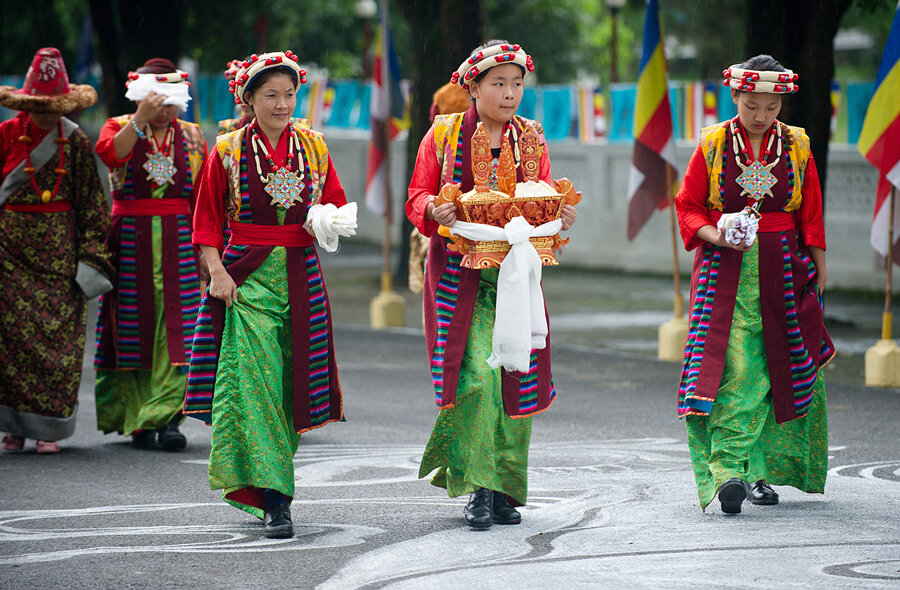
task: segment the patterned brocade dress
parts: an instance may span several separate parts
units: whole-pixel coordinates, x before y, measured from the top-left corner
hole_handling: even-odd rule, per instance
[[[90,141],[81,129],[69,122],[75,128],[63,150],[64,167],[66,171],[52,200],[44,205],[29,179],[22,179],[0,210],[0,371],[0,430],[18,436],[48,441],[63,440],[74,433],[85,340],[86,300],[75,280],[78,262],[84,262],[112,280],[114,273],[105,244],[109,223],[108,205],[98,174]],[[21,112],[16,118],[0,123],[0,180],[5,181],[30,151],[47,136],[57,137],[57,128],[45,133],[29,122],[29,115]],[[53,155],[33,176],[39,188],[52,190],[58,178],[54,170],[60,166],[58,150],[54,146]],[[33,140],[28,144],[17,141],[23,133]]]
[[[807,136],[801,129],[779,123],[783,136],[782,155],[771,171],[776,181],[762,201],[759,232],[752,248],[745,253],[712,245],[696,237],[697,230],[707,224],[714,226],[722,213],[737,212],[753,202],[738,183],[740,172],[732,147],[732,132],[728,122],[704,129],[676,198],[680,230],[687,249],[696,249],[691,288],[692,309],[679,393],[678,415],[687,417],[688,440],[701,507],[705,509],[723,482],[733,477],[751,483],[762,479],[773,485],[789,485],[809,493],[823,493],[827,466],[827,416],[822,368],[835,354],[824,324],[813,262],[808,253],[808,246],[825,247],[820,187]]]
[[[527,498],[527,463],[533,415],[545,410],[555,398],[550,365],[549,335],[544,349],[532,351],[529,372],[513,374],[500,368],[492,369],[484,362],[491,354],[497,287],[498,269],[471,270],[460,267],[461,256],[447,248],[447,239],[438,233],[438,223],[425,219],[426,206],[444,183],[452,181],[461,185],[462,192],[472,190],[471,141],[478,119],[474,106],[465,113],[439,116],[420,144],[406,207],[407,215],[421,233],[430,239],[426,265],[424,292],[425,328],[437,404],[441,409],[420,465],[419,478],[437,470],[430,483],[446,489],[450,498],[464,495],[482,487],[507,495],[513,505],[525,505]],[[549,157],[540,124],[516,116],[512,122],[519,138],[525,126],[532,126],[540,137],[542,153],[539,178],[551,183]],[[496,180],[496,159],[492,176]]]
[[[194,244],[216,247],[221,253],[223,246],[222,224],[227,220],[230,236],[221,260],[237,286],[238,297],[231,307],[205,293],[194,339],[184,413],[213,424],[208,478],[212,489],[222,489],[224,501],[263,519],[265,511],[265,490],[274,490],[292,499],[295,493],[293,459],[302,433],[343,418],[341,392],[332,336],[330,307],[312,237],[302,228],[309,206],[318,203],[347,204],[344,192],[321,134],[298,126],[293,129],[299,139],[299,152],[292,157],[292,170],[303,170],[301,200],[287,208],[273,202],[254,165],[252,137],[263,137],[253,124],[220,137],[204,171],[195,216]],[[268,148],[278,168],[289,158],[290,125],[274,150]],[[263,177],[273,171],[268,162],[260,156]]]
[[[96,399],[98,429],[105,433],[118,432],[127,436],[141,430],[159,429],[177,415],[183,405],[191,343],[200,301],[200,285],[195,252],[191,244],[191,209],[194,199],[194,186],[206,156],[206,144],[198,125],[178,120],[174,122],[172,163],[175,167],[172,182],[159,184],[149,179],[144,165],[152,154],[148,141],[138,140],[131,154],[121,161],[115,154],[112,138],[130,121],[131,115],[109,119],[102,129],[96,148],[101,158],[110,168],[110,181],[113,200],[112,225],[108,241],[118,273],[116,288],[101,298],[97,331],[97,346],[94,364],[97,370]]]

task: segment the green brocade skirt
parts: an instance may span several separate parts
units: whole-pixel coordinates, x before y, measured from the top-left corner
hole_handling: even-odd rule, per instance
[[[815,383],[812,400],[807,415],[781,424],[776,424],[772,402],[762,325],[759,289],[759,252],[757,244],[743,256],[731,331],[729,338],[721,384],[710,416],[690,416],[686,418],[688,441],[700,502],[703,509],[713,500],[720,485],[731,477],[751,483],[762,479],[773,485],[789,485],[808,493],[823,493],[827,468],[827,416],[824,381],[820,370]]]
[[[519,504],[525,505],[527,497],[527,464],[532,422],[532,417],[512,419],[506,413],[503,405],[501,385],[501,369],[491,369],[485,361],[491,355],[498,269],[481,270],[481,277],[461,367],[456,400],[454,407],[441,410],[423,456],[419,472],[420,479],[437,469],[430,483],[446,489],[449,496],[454,497],[474,492],[477,488],[485,488],[505,494]]]
[[[98,429],[105,433],[116,432],[129,436],[138,430],[150,430],[162,427],[182,410],[187,380],[187,367],[171,365],[169,355],[164,311],[161,218],[156,216],[152,220],[153,292],[155,314],[152,369],[98,370],[95,388],[95,401]]]
[[[225,501],[260,518],[264,517],[264,510],[229,498],[228,494],[244,488],[273,489],[292,499],[295,490],[293,458],[301,439],[293,425],[292,347],[285,247],[275,247],[265,262],[250,275],[238,289],[238,299],[226,310],[212,405],[212,437],[209,464],[210,489],[222,489]]]

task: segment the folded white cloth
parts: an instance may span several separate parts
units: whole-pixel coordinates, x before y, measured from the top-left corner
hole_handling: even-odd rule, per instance
[[[501,263],[498,276],[495,318],[492,339],[492,353],[486,362],[493,368],[502,366],[509,371],[528,372],[531,350],[545,348],[548,331],[541,288],[542,261],[528,238],[553,236],[561,230],[562,222],[558,219],[535,227],[530,225],[523,216],[514,218],[502,228],[483,224],[457,221],[450,230],[451,234],[478,241],[505,241],[511,245],[510,251]]]
[[[156,81],[152,75],[142,75],[137,79],[132,81],[129,85],[125,95],[126,98],[132,101],[139,101],[144,100],[151,91],[167,97],[162,105],[177,105],[182,113],[186,111],[188,103],[191,99],[189,87],[186,82],[171,83]]]
[[[749,206],[737,213],[726,213],[721,216],[717,223],[717,229],[723,232],[727,242],[734,245],[739,245],[752,246],[755,240],[757,234],[759,221],[759,214]]]
[[[329,252],[337,251],[339,244],[339,236],[355,236],[357,227],[357,202],[350,202],[339,208],[330,203],[312,205],[308,211],[306,224],[313,232],[320,246]]]
[[[83,292],[87,299],[92,299],[113,289],[113,285],[104,274],[87,264],[80,261],[77,263],[76,282]]]

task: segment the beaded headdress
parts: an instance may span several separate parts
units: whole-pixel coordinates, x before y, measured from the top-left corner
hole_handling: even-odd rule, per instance
[[[272,52],[259,55],[253,54],[241,63],[234,79],[229,82],[230,91],[234,94],[236,103],[248,104],[244,99],[244,92],[256,76],[269,69],[281,66],[288,67],[297,74],[299,84],[306,83],[306,71],[298,65],[299,58],[289,50],[285,52]]]
[[[451,83],[458,84],[464,89],[468,89],[469,82],[492,67],[508,63],[514,63],[522,67],[525,74],[534,71],[535,67],[531,57],[517,44],[498,44],[481,49],[462,62],[458,69],[451,75]]]
[[[761,93],[790,94],[798,91],[799,86],[795,83],[799,76],[790,70],[782,72],[772,71],[760,71],[740,68],[740,64],[736,64],[723,71],[724,80],[722,85],[729,86],[734,90]]]
[[[191,101],[189,76],[188,72],[177,69],[173,72],[161,73],[147,73],[129,72],[127,76],[125,97],[132,101],[143,101],[151,91],[167,97],[163,105],[177,105],[182,112],[186,111],[188,102]]]
[[[230,81],[235,80],[238,71],[242,66],[242,60],[235,59],[230,61],[226,64],[226,68],[224,72],[226,79]]]

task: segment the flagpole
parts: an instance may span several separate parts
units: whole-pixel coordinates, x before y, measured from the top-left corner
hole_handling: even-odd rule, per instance
[[[370,302],[370,326],[375,329],[382,329],[390,327],[401,327],[405,325],[405,300],[393,290],[391,270],[391,256],[392,198],[390,187],[390,150],[389,121],[391,114],[391,70],[389,62],[390,49],[389,47],[390,39],[388,23],[388,0],[382,0],[380,4],[381,20],[381,42],[380,61],[381,85],[379,89],[384,110],[384,116],[379,124],[383,145],[383,187],[385,199],[384,227],[382,241],[382,255],[381,292]],[[374,134],[379,130],[373,129]]]
[[[658,333],[658,356],[661,360],[676,361],[682,360],[689,325],[684,317],[684,302],[681,290],[678,260],[677,229],[674,198],[675,184],[672,167],[666,162],[665,171],[665,183],[670,212],[670,222],[673,264],[674,308],[674,317],[660,325]]]
[[[678,261],[677,229],[674,197],[670,191],[669,196],[669,202],[673,265],[673,278],[675,298],[674,299],[674,318],[682,318],[684,313],[683,305],[684,307],[680,281],[680,275]],[[674,184],[672,180],[672,167],[666,166],[666,186],[670,187]]]
[[[896,187],[892,186],[889,199],[889,220],[888,245],[886,259],[886,285],[885,306],[883,316],[882,331],[881,340],[892,340],[892,313],[891,309],[892,285],[893,250],[894,238],[894,221],[895,207]]]
[[[882,324],[881,339],[865,352],[865,382],[866,386],[885,387],[900,387],[900,348],[892,338],[892,313],[891,309],[894,232],[894,217],[896,194],[896,187],[892,186],[889,198],[888,244],[886,258],[886,278],[885,301]]]

